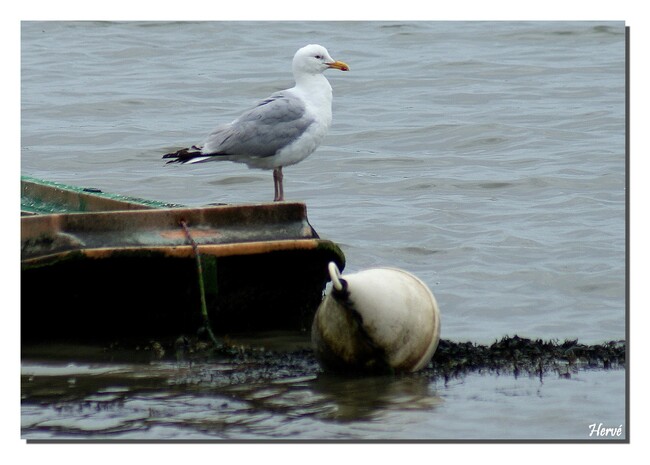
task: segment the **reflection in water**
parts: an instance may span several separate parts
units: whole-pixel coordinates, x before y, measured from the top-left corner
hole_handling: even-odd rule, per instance
[[[585,427],[596,416],[615,426],[623,423],[625,370],[596,368],[586,372],[576,368],[570,377],[550,373],[541,380],[537,375],[517,376],[496,372],[460,375],[451,382],[437,378],[431,371],[395,376],[349,377],[321,373],[311,351],[299,351],[290,353],[251,352],[235,357],[181,362],[155,360],[148,363],[104,362],[65,362],[22,360],[21,403],[22,437],[28,439],[201,440],[317,440],[539,438],[585,438]],[[526,413],[513,419],[513,411]]]
[[[233,396],[246,401],[260,411],[280,412],[292,417],[313,417],[324,421],[352,422],[380,418],[385,411],[408,410],[430,410],[442,401],[430,390],[429,379],[415,375],[364,377],[347,377],[325,374],[321,374],[311,379],[307,378],[277,382],[272,385],[249,385],[235,386],[225,390]]]
[[[435,395],[435,391],[432,392],[429,381],[425,378],[416,375],[361,377],[344,377],[322,374],[312,383],[311,388],[316,395],[322,396],[323,402],[328,408],[320,416],[321,418],[342,421],[354,421],[379,417],[385,410],[428,410],[433,408],[441,402],[440,398]]]
[[[251,437],[287,438],[294,434],[304,437],[301,431],[292,432],[279,426],[298,421],[348,423],[381,418],[387,411],[430,410],[440,403],[426,377],[415,375],[364,377],[351,377],[320,374],[310,366],[310,370],[288,376],[285,371],[270,369],[265,363],[241,365],[225,363],[181,364],[157,362],[147,365],[82,365],[24,364],[22,380],[23,436],[29,438],[68,438],[72,436],[84,439],[101,438],[131,439],[148,438],[212,438],[235,439]],[[323,429],[316,428],[312,432],[314,438],[329,439]]]

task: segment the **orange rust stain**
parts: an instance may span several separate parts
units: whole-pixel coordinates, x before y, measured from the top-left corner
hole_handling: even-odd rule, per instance
[[[194,239],[205,238],[213,238],[215,239],[223,237],[223,234],[218,231],[214,229],[190,229],[190,234]],[[160,236],[165,239],[170,239],[177,240],[186,238],[183,229],[179,229],[177,230],[165,230],[160,232]]]

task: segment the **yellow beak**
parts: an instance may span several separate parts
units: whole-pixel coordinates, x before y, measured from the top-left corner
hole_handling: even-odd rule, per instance
[[[338,69],[342,71],[349,71],[349,66],[345,63],[340,61],[336,61],[332,63],[328,63],[328,68]]]

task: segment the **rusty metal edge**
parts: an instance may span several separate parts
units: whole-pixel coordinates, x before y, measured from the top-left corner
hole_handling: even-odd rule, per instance
[[[178,246],[130,247],[108,248],[80,249],[70,250],[53,254],[22,260],[21,264],[23,270],[43,267],[72,259],[107,259],[119,256],[136,255],[144,256],[151,254],[172,258],[191,258],[195,255],[191,245]],[[218,257],[253,255],[281,251],[327,249],[338,258],[343,266],[346,261],[343,253],[337,245],[331,241],[320,239],[295,239],[291,240],[266,241],[223,244],[199,245],[198,249],[201,254]]]
[[[297,202],[284,202],[276,204],[256,204],[177,208],[121,211],[112,211],[77,213],[62,213],[28,216],[21,218],[21,235],[23,240],[30,237],[37,237],[48,232],[57,231],[65,232],[66,229],[103,230],[121,229],[127,224],[134,229],[155,226],[177,226],[180,220],[187,221],[188,225],[208,223],[216,217],[224,217],[241,222],[248,221],[257,224],[272,221],[277,223],[287,221],[300,221],[308,225],[306,204]]]

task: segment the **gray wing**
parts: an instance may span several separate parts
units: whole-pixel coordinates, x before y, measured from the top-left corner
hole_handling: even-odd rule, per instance
[[[298,138],[312,124],[314,120],[306,115],[306,110],[303,101],[289,93],[279,92],[262,101],[255,107],[243,114],[233,122],[216,128],[207,138],[202,149],[202,155],[224,155],[260,158],[271,156]]]

